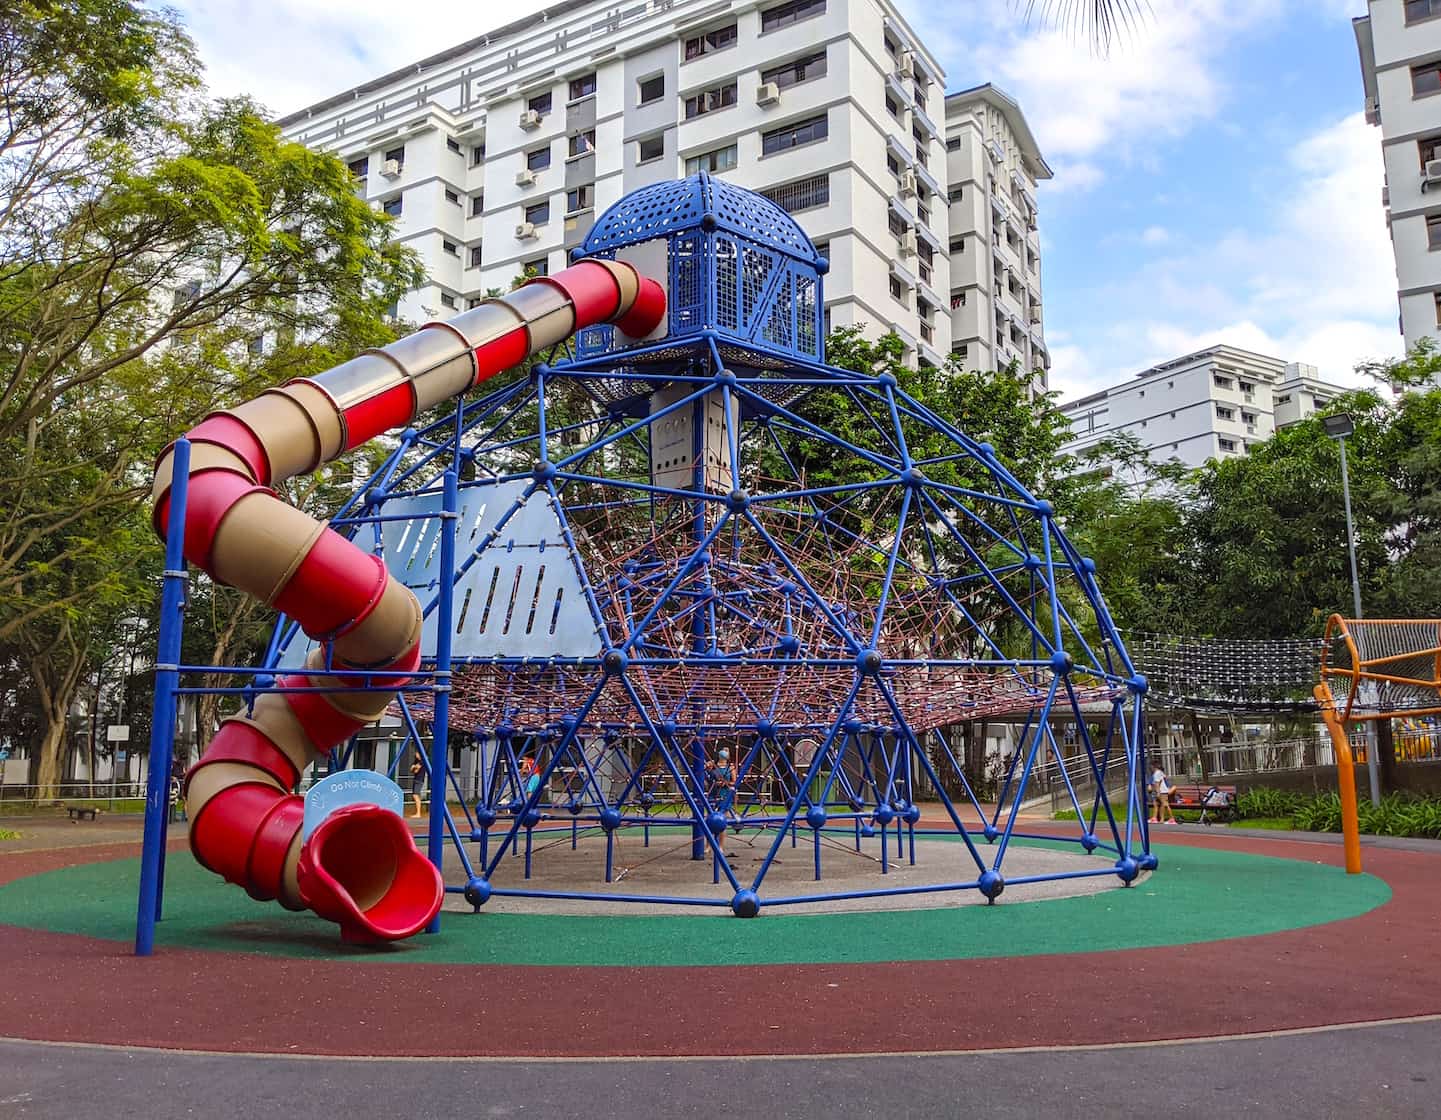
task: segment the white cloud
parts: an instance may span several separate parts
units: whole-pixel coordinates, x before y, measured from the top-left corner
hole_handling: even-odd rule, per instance
[[[1383,175],[1378,137],[1358,113],[1325,126],[1297,143],[1281,166],[1259,175],[1252,185],[1256,196],[1274,200],[1250,222],[1223,230],[1207,245],[1150,258],[1129,278],[1112,282],[1098,295],[1116,313],[1111,325],[1072,340],[1071,347],[1088,346],[1089,360],[1062,371],[1062,351],[1055,353],[1056,382],[1083,392],[1113,383],[1153,363],[1222,342],[1318,366],[1325,378],[1354,384],[1352,368],[1361,359],[1394,356],[1403,348],[1396,326],[1396,282],[1392,255],[1378,198]]]
[[[1170,242],[1171,236],[1168,230],[1163,227],[1153,225],[1145,229],[1141,235],[1141,242],[1148,246],[1160,246]]]
[[[457,4],[430,0],[344,0],[265,0],[172,0],[199,46],[211,91],[221,95],[250,94],[280,116],[409,64],[540,10],[554,0],[506,0],[506,4]]]
[[[1027,27],[1014,4],[986,3],[957,21],[952,6],[901,0],[922,38],[936,47],[953,81],[991,80],[1019,100],[1043,152],[1058,172],[1050,191],[1092,188],[1102,180],[1103,160],[1143,164],[1152,158],[1156,143],[1185,135],[1196,123],[1216,116],[1229,95],[1223,64],[1237,37],[1278,16],[1289,0],[1152,0],[1152,16],[1104,57],[1092,53],[1089,44],[1056,30]]]

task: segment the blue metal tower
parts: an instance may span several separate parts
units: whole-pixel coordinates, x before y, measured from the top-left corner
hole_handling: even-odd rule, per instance
[[[459,820],[432,798],[432,857],[451,839],[467,881],[454,885],[477,908],[493,895],[557,894],[532,852],[558,837],[596,844],[595,890],[564,887],[564,897],[729,906],[737,915],[825,896],[823,850],[875,849],[876,883],[846,897],[917,891],[886,885],[892,860],[916,863],[916,837],[954,839],[920,889],[1000,894],[1020,806],[1043,771],[1081,818],[1076,868],[1045,877],[1116,875],[1126,884],[1154,865],[1144,823],[1141,699],[1145,691],[1105,607],[1093,568],[1057,526],[1050,503],[1026,491],[995,454],[908,393],[903,379],[825,365],[821,306],[826,263],[791,217],[766,198],[704,174],[638,189],[602,214],[576,255],[624,260],[668,287],[668,318],[649,337],[631,338],[612,326],[589,328],[541,362],[426,427],[413,430],[337,518],[427,604],[423,649],[436,686],[401,694],[396,713],[419,742],[416,720],[434,718],[433,785],[461,792],[450,766],[450,729],[470,731],[477,746],[476,781]],[[613,881],[618,836],[678,831],[715,885],[713,893],[621,893]],[[1007,715],[1021,723],[1020,745],[999,774],[999,805],[987,807],[957,759],[945,730],[965,721]],[[812,847],[815,890],[768,891],[767,881],[785,839]],[[722,839],[739,828],[765,838],[754,871],[735,866]],[[281,624],[268,663],[298,665],[305,639]],[[524,878],[495,882],[506,861],[524,859]]]

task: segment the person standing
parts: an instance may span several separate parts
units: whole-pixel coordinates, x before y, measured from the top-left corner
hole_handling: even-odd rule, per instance
[[[424,766],[418,753],[410,768],[411,780],[411,797],[414,803],[414,816],[419,819],[423,814],[422,799],[426,782],[426,774]]]
[[[1164,769],[1158,763],[1151,776],[1150,785],[1155,807],[1151,823],[1177,823],[1169,799],[1174,787],[1170,784]]]
[[[712,800],[717,812],[727,817],[733,808],[735,793],[735,773],[730,763],[728,750],[722,747],[717,753],[715,763],[710,769],[710,781],[712,792]],[[724,836],[725,828],[716,831],[715,843],[718,853],[724,855]]]

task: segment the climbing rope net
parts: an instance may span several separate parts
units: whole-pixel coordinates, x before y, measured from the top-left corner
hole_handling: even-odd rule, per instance
[[[1441,711],[1441,620],[1346,620],[1334,615],[1328,623],[1321,676],[1346,719],[1373,719],[1396,715],[1434,715]]]
[[[1126,634],[1127,645],[1137,669],[1149,679],[1149,698],[1174,707],[1206,711],[1287,712],[1315,711],[1317,704],[1312,694],[1327,641],[1321,638],[1275,639],[1221,639],[1191,636],[1133,632]]]

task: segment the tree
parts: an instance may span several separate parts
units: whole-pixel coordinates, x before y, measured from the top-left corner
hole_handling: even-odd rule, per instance
[[[41,785],[52,790],[59,764],[57,724],[75,686],[103,655],[119,609],[148,614],[155,584],[134,581],[159,554],[140,508],[149,489],[149,467],[165,443],[210,410],[248,397],[265,385],[316,372],[395,336],[384,312],[423,277],[415,256],[391,240],[389,219],[367,207],[341,161],[287,141],[248,100],[206,101],[199,86],[193,48],[173,16],[119,0],[36,1],[11,6],[0,35],[0,96],[9,113],[0,141],[0,433],[0,660],[46,680]]]
[[[1038,14],[1044,20],[1053,24],[1074,37],[1088,39],[1096,52],[1104,54],[1118,37],[1137,28],[1150,12],[1150,0],[1026,0],[1026,12],[1028,18]]]

